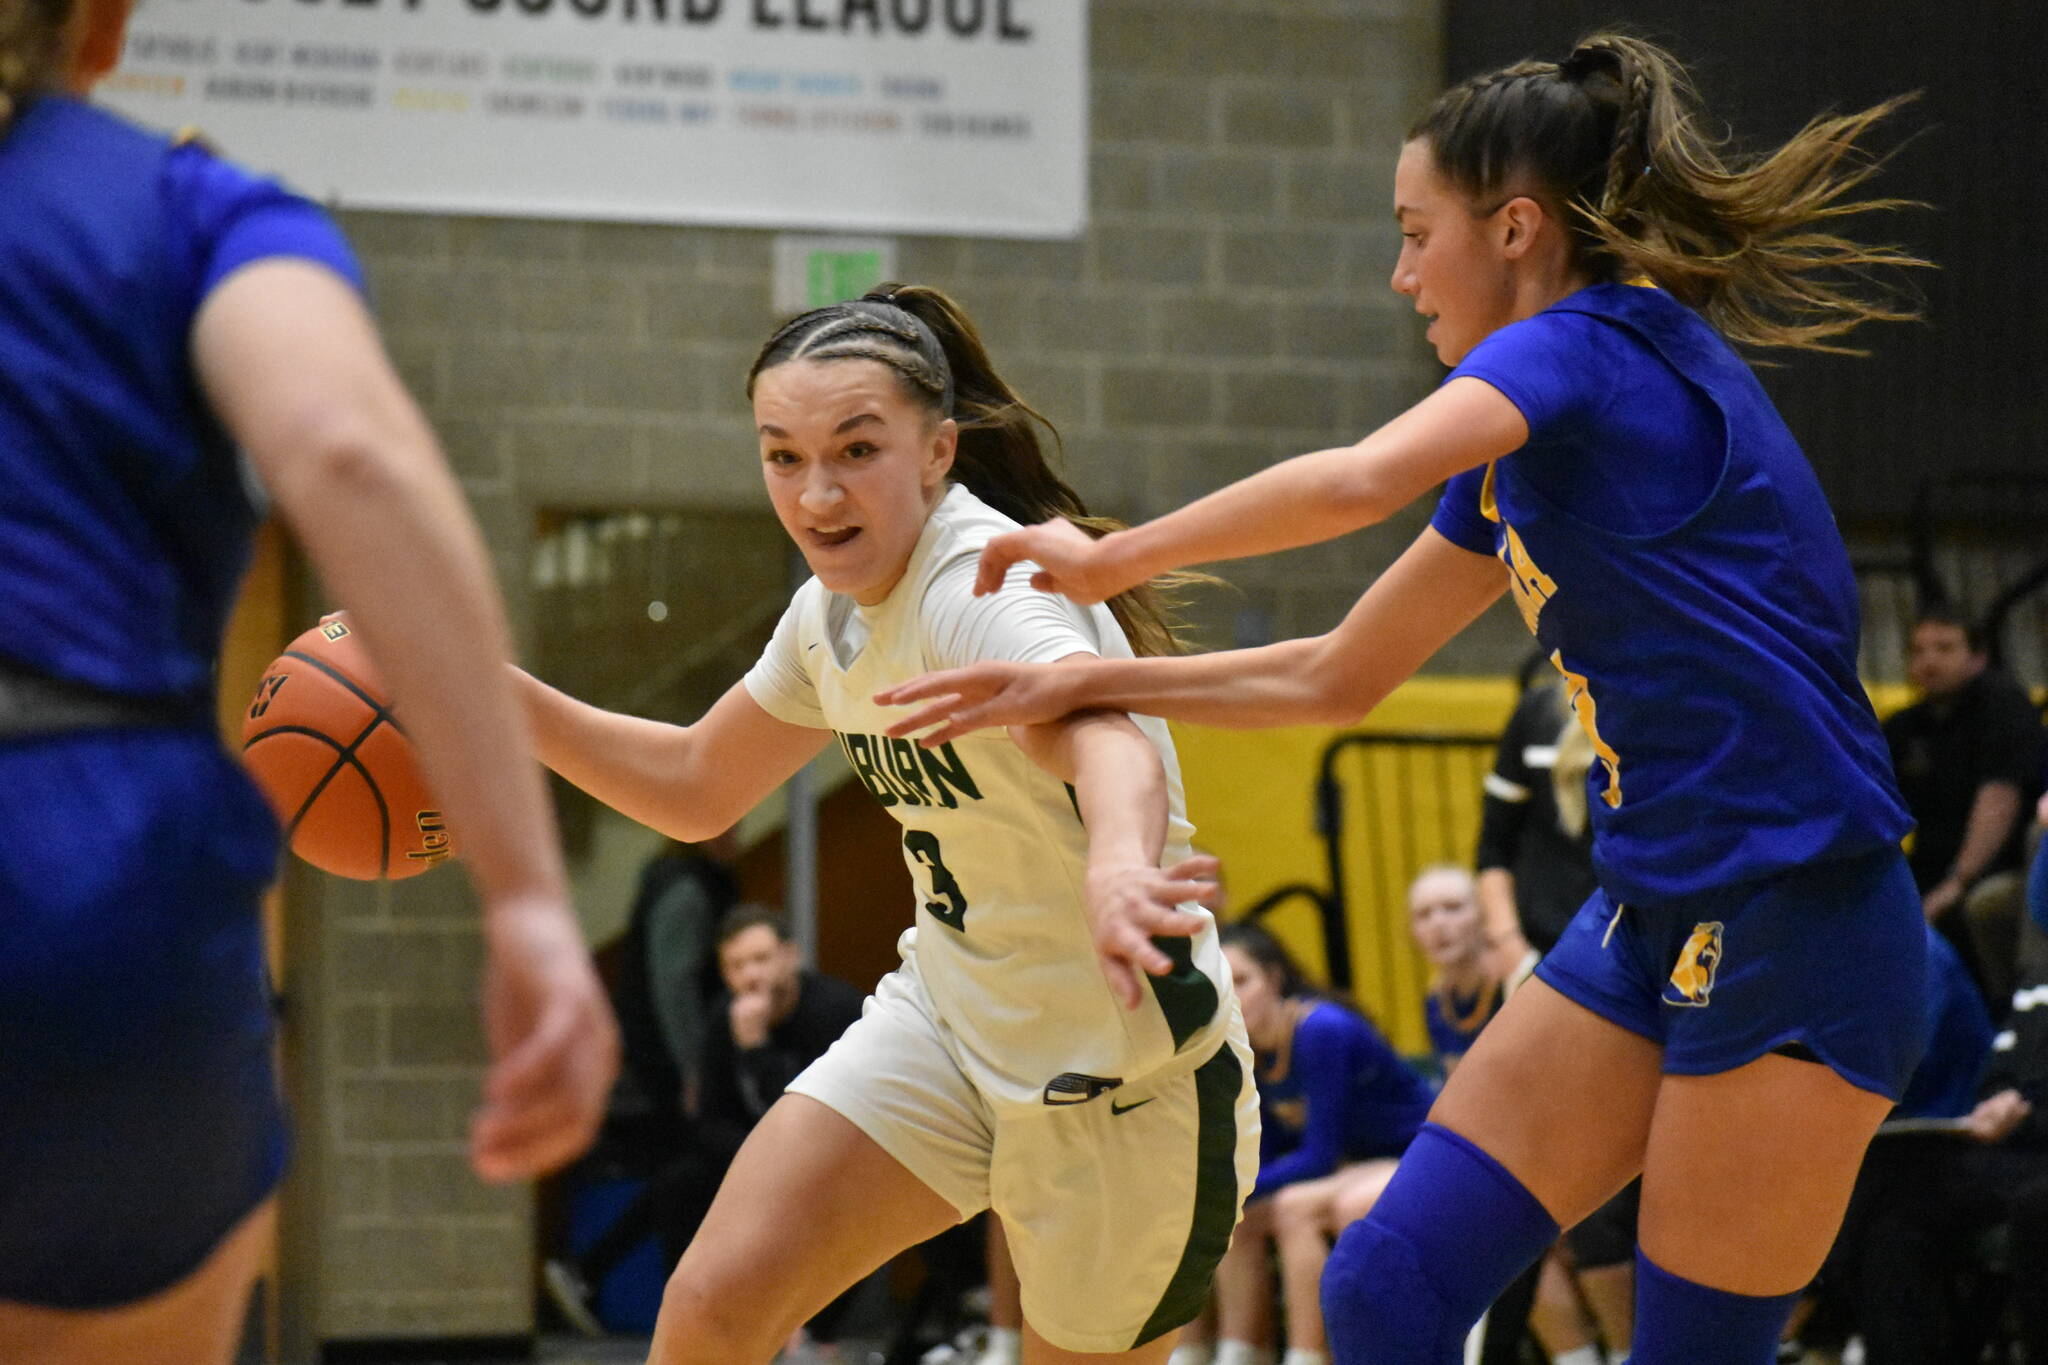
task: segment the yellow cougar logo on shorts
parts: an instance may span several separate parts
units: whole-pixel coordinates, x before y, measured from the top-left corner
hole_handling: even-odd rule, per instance
[[[1703,1007],[1709,1004],[1709,997],[1715,982],[1716,972],[1723,955],[1723,922],[1699,922],[1689,936],[1669,977],[1669,987],[1662,995],[1663,1002],[1671,1005]]]

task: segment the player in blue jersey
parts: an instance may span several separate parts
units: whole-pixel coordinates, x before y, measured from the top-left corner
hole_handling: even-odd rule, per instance
[[[1090,704],[1232,726],[1353,722],[1501,595],[1502,578],[1564,683],[1598,758],[1588,775],[1600,889],[1461,1064],[1373,1214],[1344,1233],[1324,1281],[1326,1315],[1339,1362],[1448,1362],[1486,1302],[1544,1247],[1642,1171],[1636,1365],[1768,1362],[1787,1310],[1828,1249],[1869,1136],[1899,1094],[1920,1050],[1925,932],[1897,844],[1909,825],[1855,664],[1858,621],[1850,563],[1812,470],[1733,345],[1825,347],[1853,325],[1902,313],[1850,290],[1871,269],[1912,259],[1834,235],[1869,167],[1855,141],[1892,106],[1817,121],[1772,153],[1724,159],[1676,59],[1644,41],[1601,34],[1557,62],[1527,62],[1454,86],[1411,131],[1394,175],[1402,243],[1391,285],[1432,320],[1427,335],[1454,374],[1436,392],[1356,445],[1291,459],[1147,525],[1099,540],[1035,526],[990,545],[980,587],[993,589],[1011,562],[1035,561],[1037,585],[1090,601],[1169,566],[1280,551],[1376,523],[1448,479],[1435,521],[1329,635],[1199,658],[1089,663],[1060,671],[984,665],[892,690],[885,702],[927,702],[898,727],[941,740],[986,723],[1021,723]]]
[[[175,145],[94,109],[76,97],[115,64],[128,11],[125,0],[37,0],[0,6],[0,610],[0,1360],[48,1365],[209,1365],[233,1354],[285,1153],[258,908],[279,854],[276,820],[214,733],[212,663],[260,513],[237,446],[368,639],[456,827],[485,902],[487,1031],[495,1063],[470,1137],[473,1165],[492,1179],[522,1179],[567,1160],[594,1132],[616,1059],[616,1034],[576,928],[544,797],[501,664],[507,638],[483,549],[431,437],[381,353],[346,244],[319,209],[191,145]]]

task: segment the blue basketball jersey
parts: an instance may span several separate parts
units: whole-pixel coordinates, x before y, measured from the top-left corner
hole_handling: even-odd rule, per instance
[[[1287,1047],[1276,1057],[1260,1057],[1256,1076],[1261,1108],[1261,1170],[1251,1198],[1262,1197],[1287,1184],[1332,1174],[1343,1162],[1398,1155],[1411,1142],[1434,1098],[1428,1085],[1400,1058],[1371,1022],[1352,1010],[1332,1001],[1309,1001],[1297,1021]]]
[[[10,736],[0,747],[0,1161],[0,1298],[68,1309],[110,1308],[161,1291],[187,1275],[276,1184],[286,1154],[259,909],[279,851],[276,820],[207,722]],[[314,206],[191,145],[175,145],[76,100],[49,95],[32,101],[0,134],[0,659],[12,668],[135,697],[199,701],[210,692],[213,663],[258,515],[235,453],[200,392],[189,354],[194,317],[213,286],[243,264],[279,255],[315,260],[355,283],[357,270],[334,225]]]
[[[1439,1065],[1455,1063],[1469,1051],[1480,1032],[1499,1011],[1507,995],[1500,982],[1490,982],[1471,997],[1460,997],[1438,985],[1425,994],[1424,1009],[1426,1032]]]
[[[1486,338],[1451,375],[1480,377],[1518,405],[1531,429],[1523,449],[1450,481],[1432,524],[1456,545],[1502,558],[1522,617],[1558,670],[1598,756],[1589,776],[1596,870],[1616,901],[1655,901],[1897,842],[1910,827],[1871,706],[1855,671],[1859,610],[1848,557],[1813,471],[1749,369],[1702,319],[1658,289],[1606,283],[1583,290]]]
[[[76,100],[48,95],[30,102],[0,138],[0,497],[0,656],[53,677],[139,697],[204,697],[258,515],[235,453],[200,394],[187,346],[195,315],[211,287],[241,265],[281,254],[315,260],[359,285],[357,266],[335,227],[317,207],[190,144],[177,145]]]

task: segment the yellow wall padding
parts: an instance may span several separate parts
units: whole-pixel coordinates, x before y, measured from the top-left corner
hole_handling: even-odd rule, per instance
[[[1482,778],[1516,694],[1510,678],[1426,677],[1411,679],[1354,729],[1373,734],[1429,734],[1467,741],[1453,747],[1378,747],[1347,752],[1338,769],[1345,792],[1345,857],[1355,996],[1400,1051],[1427,1052],[1421,1009],[1429,972],[1406,927],[1405,887],[1420,866],[1447,861],[1469,866],[1477,833]],[[1321,753],[1334,736],[1352,731],[1318,727],[1250,731],[1174,726],[1198,846],[1222,858],[1231,907],[1240,911],[1278,887],[1298,881],[1327,886],[1325,855],[1314,828],[1314,782]],[[1310,902],[1295,898],[1265,920],[1312,975],[1327,980],[1322,934]]]

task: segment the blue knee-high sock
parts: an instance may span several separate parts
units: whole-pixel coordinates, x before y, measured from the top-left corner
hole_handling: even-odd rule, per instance
[[[1402,1158],[1393,1179],[1368,1216],[1344,1230],[1325,1268],[1321,1294],[1333,1365],[1457,1365],[1466,1333],[1503,1289],[1559,1237],[1559,1226],[1525,1187],[1489,1155],[1456,1132],[1426,1123]]]
[[[1630,1365],[1768,1365],[1775,1360],[1778,1340],[1800,1294],[1758,1297],[1713,1289],[1675,1275],[1658,1266],[1638,1249],[1636,1264],[1636,1323]]]

